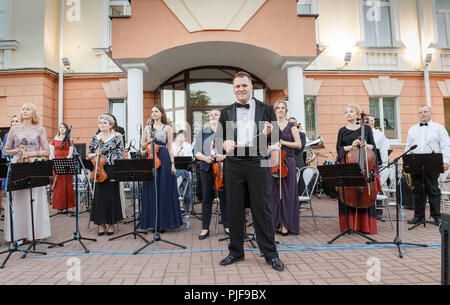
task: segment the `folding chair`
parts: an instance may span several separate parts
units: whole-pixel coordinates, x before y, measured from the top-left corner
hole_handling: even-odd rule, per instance
[[[299,169],[297,167],[297,185],[301,176],[304,182],[305,188],[302,194],[298,197],[300,202],[309,202],[309,208],[311,211],[316,230],[318,232],[318,227],[312,205],[312,195],[317,183],[319,176],[319,170],[315,167],[306,166]],[[302,209],[308,209],[307,207]]]
[[[380,182],[382,189],[382,194],[377,194],[376,201],[376,209],[379,210],[383,210],[383,209],[387,211],[388,218],[391,224],[391,228],[393,229],[393,223],[389,207],[389,198],[388,193],[389,189],[386,184],[387,184],[387,181],[390,176],[390,169],[386,169],[380,172]],[[380,204],[378,204],[378,200],[379,201],[383,202]]]
[[[397,182],[395,176],[395,166],[391,166],[387,169],[383,171],[388,171],[389,175],[388,177],[390,182],[388,185],[387,182],[383,185],[381,185],[383,193],[388,197],[388,205],[391,206],[395,206],[396,204],[396,190]]]

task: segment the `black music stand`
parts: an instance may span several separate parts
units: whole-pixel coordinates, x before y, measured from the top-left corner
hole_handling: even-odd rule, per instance
[[[113,167],[113,176],[116,181],[130,181],[134,183],[136,182],[152,180],[152,175],[153,161],[145,159],[137,159],[133,160],[115,160]],[[142,233],[147,234],[146,232],[137,232],[136,215],[136,197],[133,189],[133,231],[119,236],[114,237],[109,239],[111,241],[129,235],[133,235],[136,240],[136,235],[147,243],[150,242],[140,234]]]
[[[366,242],[369,244],[393,244],[397,246],[400,258],[403,258],[402,251],[401,253],[400,245],[409,245],[427,247],[427,245],[425,244],[420,244],[406,243],[401,240],[399,232],[399,226],[400,220],[399,222],[400,207],[402,207],[402,202],[400,199],[400,188],[396,186],[396,237],[395,237],[393,242]],[[403,157],[406,156],[407,153],[413,149],[411,149],[406,152],[400,156],[395,159],[380,170],[380,172],[388,168],[393,164],[395,165],[395,180],[397,184],[399,180],[399,175],[398,160]]]
[[[142,247],[134,252],[132,253],[135,255],[139,253],[139,252],[153,243],[156,245],[156,241],[160,241],[177,246],[181,248],[186,249],[186,247],[166,240],[162,239],[158,231],[158,225],[157,221],[158,217],[158,204],[159,200],[157,192],[158,190],[157,179],[156,156],[153,159],[153,166],[151,169],[154,175],[150,176],[153,180],[153,189],[155,208],[155,219],[154,236],[153,240],[148,242]],[[155,135],[155,130],[152,125],[150,128],[150,138],[152,139],[151,146],[151,151],[155,153],[155,144],[156,140]]]
[[[36,254],[36,245],[43,244],[54,246],[63,246],[59,242],[58,244],[36,240],[35,237],[34,214],[33,203],[34,201],[32,192],[32,188],[46,186],[50,184],[50,177],[53,177],[52,165],[52,161],[36,161],[29,163],[19,163],[11,164],[11,169],[10,176],[8,180],[8,191],[13,191],[29,189],[30,201],[32,232],[32,240],[28,248],[24,251],[26,254],[23,254],[22,258],[25,258],[27,253],[31,252]],[[40,254],[46,254],[46,252],[37,252]],[[33,247],[33,251],[29,250]]]
[[[405,173],[408,173],[412,175],[422,175],[422,198],[426,203],[425,192],[425,183],[424,179],[425,173],[432,174],[438,174],[443,172],[443,157],[441,153],[432,153],[430,154],[409,154],[403,156],[403,166]],[[422,221],[407,229],[412,230],[422,224],[426,226],[427,223],[432,224],[435,222],[427,221],[425,216]],[[426,209],[426,204],[424,208]]]
[[[93,241],[96,242],[96,239],[89,238],[85,238],[81,236],[79,228],[79,207],[78,184],[78,175],[80,172],[80,165],[82,165],[80,161],[79,154],[74,146],[74,159],[56,159],[53,161],[60,160],[56,162],[58,164],[58,168],[55,167],[55,171],[65,172],[67,174],[76,176],[75,182],[76,210],[75,215],[76,213],[76,223],[75,232],[73,232],[74,237],[58,244],[63,245],[69,242],[73,241],[77,241],[81,244],[85,251],[85,253],[89,253],[89,251],[86,247],[82,241],[83,240]],[[50,249],[55,246],[49,246]]]
[[[75,163],[73,159],[61,158],[57,158],[59,159],[54,159],[52,160],[53,164],[53,168],[55,173],[55,183],[59,176],[64,176],[65,178],[66,194],[66,207],[65,211],[61,212],[57,212],[56,214],[49,216],[51,217],[59,215],[66,215],[71,214],[69,215],[73,216],[74,212],[69,212],[68,209],[68,193],[67,189],[68,181],[68,176],[73,175],[76,171],[75,167]],[[74,182],[70,181],[71,185]]]
[[[356,230],[349,227],[348,213],[348,209],[347,205],[345,201],[345,187],[350,186],[363,186],[367,184],[365,180],[364,176],[358,163],[351,163],[349,164],[339,164],[323,166],[319,166],[317,167],[325,185],[329,187],[342,187],[343,196],[344,200],[344,204],[346,212],[346,220],[347,228],[330,241],[327,244],[331,244],[335,241],[342,236],[346,234],[355,233],[373,242],[377,241],[360,232]]]

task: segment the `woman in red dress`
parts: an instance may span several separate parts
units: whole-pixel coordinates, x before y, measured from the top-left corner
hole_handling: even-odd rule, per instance
[[[60,175],[55,177],[56,181],[53,189],[53,193],[52,208],[61,211],[70,209],[75,207],[75,202],[73,186],[73,175]],[[71,145],[69,140],[64,138],[66,134],[69,129],[67,124],[61,123],[59,126],[59,132],[53,139],[50,143],[50,159],[73,158],[73,148]]]

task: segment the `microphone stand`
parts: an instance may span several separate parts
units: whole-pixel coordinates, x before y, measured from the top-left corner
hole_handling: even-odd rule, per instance
[[[156,248],[156,241],[160,241],[177,246],[181,248],[186,249],[186,247],[182,245],[177,244],[173,242],[162,239],[160,234],[158,231],[158,202],[159,198],[158,193],[157,175],[156,160],[155,141],[156,141],[154,125],[152,118],[150,129],[150,137],[152,140],[151,147],[152,145],[153,159],[153,177],[154,181],[153,185],[154,191],[153,193],[154,197],[155,210],[154,233],[154,238],[139,249],[132,253],[135,255],[137,254],[145,248],[154,243]]]
[[[400,198],[400,187],[396,187],[396,236],[393,242],[374,242],[368,241],[367,244],[393,244],[397,246],[400,258],[403,258],[402,251],[401,253],[400,245],[408,245],[426,247],[429,245],[423,244],[406,243],[401,240],[399,233],[399,215],[400,205],[403,211],[402,201]],[[399,174],[398,176],[399,170],[398,161],[405,155],[417,147],[416,144],[403,154],[396,158],[382,169],[381,168],[380,172],[388,167],[393,164],[395,165],[395,175],[396,183],[399,184]]]

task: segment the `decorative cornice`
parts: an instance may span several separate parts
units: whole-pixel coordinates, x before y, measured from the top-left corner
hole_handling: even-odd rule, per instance
[[[380,76],[380,77],[367,80],[363,80],[364,86],[369,96],[377,97],[390,96],[400,96],[403,87],[404,81],[397,80],[388,76]]]
[[[122,78],[116,81],[111,81],[106,83],[102,83],[105,93],[108,99],[120,99],[127,98],[128,95],[127,90],[127,80],[126,78]]]
[[[16,50],[18,46],[19,42],[16,40],[0,40],[0,49],[3,50]]]
[[[148,72],[148,68],[147,64],[143,63],[126,63],[128,64],[123,64],[123,66],[126,70],[133,69],[140,69],[146,72]]]
[[[443,81],[437,81],[438,86],[440,89],[441,93],[444,98],[446,98],[450,97],[450,79],[447,79]]]

